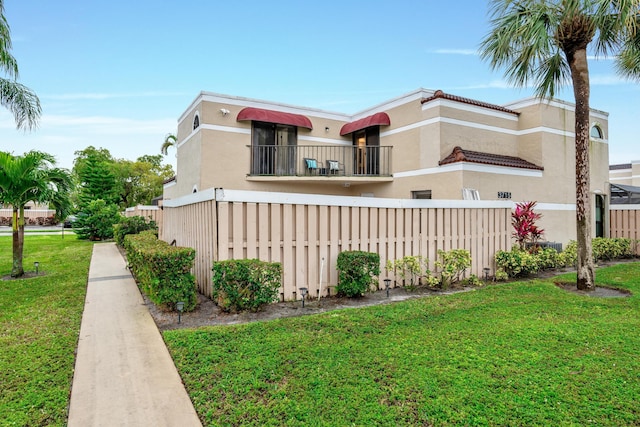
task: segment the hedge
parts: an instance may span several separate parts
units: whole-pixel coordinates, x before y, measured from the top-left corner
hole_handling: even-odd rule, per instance
[[[223,311],[242,311],[246,310],[257,311],[264,305],[277,301],[282,277],[282,267],[280,263],[266,262],[255,259],[239,259],[231,260],[217,261],[213,263],[213,285],[212,298]]]
[[[197,296],[195,278],[190,272],[193,266],[195,257],[195,250],[187,247],[178,247],[172,246],[157,238],[151,229],[137,234],[125,235],[124,244],[129,265],[143,292],[156,304],[168,309],[175,309],[176,302],[184,301],[184,311],[192,311],[197,305]]]

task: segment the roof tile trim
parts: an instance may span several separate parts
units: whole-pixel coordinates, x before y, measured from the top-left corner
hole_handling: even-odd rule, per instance
[[[432,96],[421,100],[421,104],[424,104],[433,100],[438,99],[444,99],[476,106],[481,107],[487,108],[499,111],[516,115],[519,115],[520,113],[516,111],[497,105],[483,102],[471,99],[445,93],[441,90],[436,90]]]
[[[515,168],[539,170],[544,170],[544,168],[527,161],[518,157],[501,155],[474,151],[464,150],[461,147],[457,146],[453,149],[452,153],[439,162],[439,165],[444,165],[459,162],[467,162]]]

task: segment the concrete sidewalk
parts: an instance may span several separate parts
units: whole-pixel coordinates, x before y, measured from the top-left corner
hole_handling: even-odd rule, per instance
[[[119,251],[113,243],[94,244],[90,267],[87,293],[81,327],[71,394],[68,426],[202,426],[187,394],[162,338]]]

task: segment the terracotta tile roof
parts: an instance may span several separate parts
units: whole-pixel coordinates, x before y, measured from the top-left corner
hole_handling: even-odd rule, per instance
[[[632,168],[632,164],[631,163],[628,163],[624,164],[609,165],[609,170],[617,170],[630,169]]]
[[[527,161],[518,157],[508,156],[474,151],[464,150],[457,145],[452,152],[452,153],[439,162],[439,165],[444,165],[459,162],[467,162],[491,165],[518,168],[540,170],[544,170],[544,168]]]
[[[520,114],[519,112],[512,110],[506,108],[498,105],[487,103],[475,100],[454,95],[447,94],[440,90],[436,90],[434,94],[430,97],[421,99],[421,104],[429,102],[436,99],[445,99],[449,100],[468,104],[491,109],[516,115]]]

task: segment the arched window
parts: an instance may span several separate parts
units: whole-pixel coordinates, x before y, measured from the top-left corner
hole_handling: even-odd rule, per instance
[[[197,129],[200,125],[199,114],[200,113],[196,112],[194,117],[193,126],[193,130]]]
[[[591,138],[598,139],[602,139],[605,137],[601,128],[598,124],[594,124],[591,129],[590,134]]]

